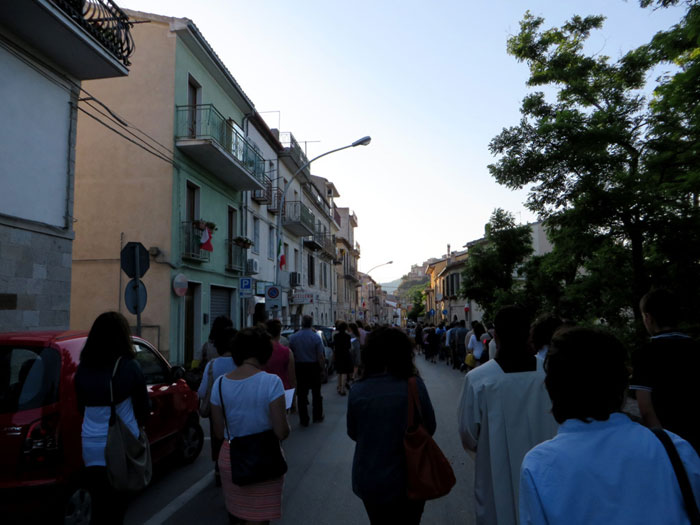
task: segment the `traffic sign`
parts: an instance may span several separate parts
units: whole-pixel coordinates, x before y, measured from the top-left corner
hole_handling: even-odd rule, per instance
[[[188,280],[186,275],[182,273],[178,273],[173,279],[173,283],[172,284],[174,293],[178,296],[182,297],[186,295],[188,288]]]
[[[443,315],[448,315],[448,310],[446,309],[445,308],[442,312]]]
[[[145,285],[137,279],[132,279],[127,285],[125,291],[125,304],[129,312],[136,315],[142,313],[146,305],[147,299],[147,293]]]
[[[281,308],[281,290],[279,286],[267,286],[265,290],[265,305],[266,309],[277,308]]]
[[[149,258],[149,254],[145,247],[139,242],[128,242],[121,251],[120,257],[121,261],[121,268],[129,278],[142,278],[149,268],[150,263]]]
[[[435,311],[436,310],[432,309],[429,311],[429,315],[431,316],[435,315]]]
[[[248,277],[241,277],[239,280],[239,297],[244,298],[253,297],[253,279]]]

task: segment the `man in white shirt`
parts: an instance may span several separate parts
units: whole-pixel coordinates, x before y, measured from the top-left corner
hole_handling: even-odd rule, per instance
[[[495,319],[495,337],[498,348],[495,358],[472,370],[466,375],[458,413],[458,426],[464,449],[476,451],[475,466],[476,525],[517,525],[518,488],[521,462],[527,452],[535,445],[556,435],[557,425],[550,411],[551,403],[544,386],[544,372],[541,361],[535,358],[528,346],[529,328],[529,317],[521,307],[509,306],[500,310]]]

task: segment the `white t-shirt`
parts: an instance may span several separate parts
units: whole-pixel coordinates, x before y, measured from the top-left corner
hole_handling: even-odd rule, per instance
[[[264,372],[259,372],[247,378],[239,380],[228,379],[225,375],[215,380],[211,395],[211,405],[223,406],[230,436],[225,424],[224,433],[226,439],[258,433],[272,428],[269,407],[271,402],[285,395],[282,381],[277,375]],[[220,383],[223,403],[219,394],[219,387]]]
[[[209,376],[209,370],[212,366],[212,373],[214,380],[220,376],[228,373],[237,368],[232,358],[233,357],[218,357],[215,359],[211,360],[206,364],[198,391],[199,398],[203,398],[206,394],[208,386]]]

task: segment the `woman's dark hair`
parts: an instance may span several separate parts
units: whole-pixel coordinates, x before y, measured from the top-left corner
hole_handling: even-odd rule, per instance
[[[280,336],[282,327],[280,319],[271,319],[266,322],[266,328],[271,337],[274,338]]]
[[[677,299],[670,290],[663,288],[656,288],[645,294],[640,301],[640,312],[650,314],[660,327],[671,327],[675,326],[679,318],[679,308]]]
[[[417,375],[417,371],[413,362],[413,345],[409,337],[401,329],[380,327],[368,333],[365,346],[361,351],[361,360],[364,367],[364,376],[386,372],[399,379],[407,379],[413,375]]]
[[[545,362],[546,377],[545,384],[553,404],[552,412],[556,421],[561,424],[566,420],[575,418],[587,422],[592,419],[606,421],[611,413],[621,410],[628,381],[628,372],[625,362],[627,354],[621,342],[611,334],[600,330],[580,327],[566,327],[559,330],[554,334]]]
[[[238,332],[239,331],[232,327],[226,327],[219,331],[216,338],[213,343],[219,355],[222,356],[227,353],[232,353],[233,347],[233,342]]]
[[[563,322],[560,318],[552,314],[543,314],[535,320],[531,327],[530,337],[533,348],[537,353],[543,346],[550,344],[553,334],[562,326]]]
[[[353,322],[352,322],[348,325],[351,332],[352,332],[355,337],[359,338],[360,336],[359,330],[357,324]]]
[[[112,366],[118,357],[131,358],[136,357],[131,337],[131,332],[128,322],[124,316],[117,312],[111,311],[103,313],[96,318],[90,330],[85,344],[80,356],[80,363],[93,368],[107,368]]]
[[[530,326],[530,317],[528,313],[524,308],[514,305],[502,307],[497,313],[494,322],[494,328],[499,337],[501,348],[506,347],[514,349],[527,348],[529,338]]]
[[[216,339],[222,330],[229,327],[233,327],[233,323],[231,319],[226,316],[222,315],[216,317],[213,322],[209,333],[208,340],[213,343],[217,340]]]
[[[347,323],[343,322],[345,321],[341,321],[336,324],[336,328],[339,333],[343,333],[347,331],[348,327]]]
[[[475,336],[478,341],[484,333],[486,331],[485,330],[484,326],[479,322],[474,320],[471,324]]]
[[[235,365],[240,366],[249,358],[256,358],[261,365],[266,364],[273,352],[273,347],[271,337],[264,327],[258,326],[241,329],[233,340],[233,347],[232,354]]]

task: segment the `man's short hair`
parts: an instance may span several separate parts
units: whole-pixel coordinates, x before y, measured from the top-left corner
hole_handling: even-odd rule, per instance
[[[533,346],[536,351],[540,350],[544,346],[550,344],[552,336],[563,323],[563,321],[558,317],[552,314],[545,314],[536,319],[531,328],[531,338]]]
[[[642,313],[646,313],[650,315],[659,327],[669,327],[673,326],[677,323],[679,315],[678,300],[670,290],[663,288],[658,288],[650,291],[641,298],[640,305],[640,309]]]
[[[301,327],[305,329],[307,328],[311,328],[313,324],[313,319],[314,318],[309,315],[303,315],[301,323]]]
[[[523,307],[512,305],[501,308],[496,315],[494,320],[495,330],[502,346],[516,347],[520,346],[526,347],[529,338],[530,322],[530,317],[527,311]]]
[[[266,322],[266,327],[269,334],[274,338],[278,337],[281,333],[281,321],[278,319],[271,319]]]
[[[552,412],[555,419],[560,424],[569,419],[579,419],[589,423],[592,419],[606,421],[611,413],[621,410],[628,381],[628,371],[625,364],[627,353],[621,342],[613,335],[601,330],[579,327],[566,327],[559,329],[554,335],[545,362],[546,377],[545,384],[552,402]]]
[[[265,365],[269,359],[273,351],[273,347],[270,335],[262,325],[259,324],[255,326],[243,329],[237,333],[232,342],[232,356],[234,361],[237,366],[242,366],[245,360],[251,358],[256,358],[261,365]]]

